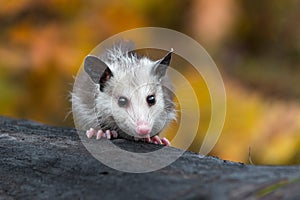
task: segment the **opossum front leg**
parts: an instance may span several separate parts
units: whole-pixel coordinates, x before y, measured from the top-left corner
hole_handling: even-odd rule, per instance
[[[104,137],[104,138],[106,137],[107,139],[116,138],[118,137],[118,133],[116,131],[106,130],[105,132],[102,130],[101,129],[99,130],[98,131],[92,128],[90,128],[90,129],[86,131],[86,134],[88,138],[93,138],[91,137],[96,136],[97,141],[98,140]]]

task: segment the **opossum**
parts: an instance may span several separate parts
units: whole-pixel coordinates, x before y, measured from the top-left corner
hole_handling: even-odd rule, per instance
[[[88,55],[84,60],[82,72],[76,77],[73,90],[71,94],[72,108],[76,128],[85,131],[88,138],[96,137],[96,139],[106,138],[108,139],[120,137],[127,139],[142,140],[151,143],[170,145],[169,139],[161,138],[158,135],[171,121],[176,120],[176,115],[174,99],[173,86],[166,72],[170,62],[173,49],[165,56],[158,60],[154,61],[131,50],[133,43],[124,41],[117,43],[100,55]]]

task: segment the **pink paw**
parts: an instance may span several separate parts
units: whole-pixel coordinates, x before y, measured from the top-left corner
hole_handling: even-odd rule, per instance
[[[92,138],[92,137],[96,136],[97,141],[98,140],[102,138],[105,138],[106,136],[107,139],[116,138],[118,137],[118,133],[115,131],[106,130],[105,132],[102,130],[101,129],[99,130],[98,131],[92,128],[90,128],[90,129],[86,131],[86,134],[88,138]]]
[[[163,145],[167,146],[171,146],[169,145],[171,144],[167,138],[161,138],[157,135],[154,136],[150,139],[152,143]]]
[[[148,143],[152,143],[161,145],[170,146],[171,144],[167,138],[161,138],[157,135],[155,136],[154,136],[150,138],[149,136],[145,138],[139,138],[135,137],[134,139],[135,141],[139,141],[140,140]]]

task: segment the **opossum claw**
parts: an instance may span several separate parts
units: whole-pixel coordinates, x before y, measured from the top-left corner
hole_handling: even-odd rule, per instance
[[[96,132],[97,133],[95,129],[91,128],[90,129],[86,131],[86,134],[88,138],[90,138],[94,136],[95,134],[96,136]]]
[[[101,130],[100,129],[97,133],[96,138],[97,140],[101,139],[103,135],[103,131]]]

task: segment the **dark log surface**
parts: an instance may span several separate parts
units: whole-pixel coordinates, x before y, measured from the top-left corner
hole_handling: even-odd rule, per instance
[[[300,166],[256,166],[226,161],[213,157],[202,157],[195,153],[185,152],[180,158],[170,165],[157,171],[139,174],[122,172],[109,168],[97,160],[86,150],[74,129],[48,126],[25,120],[17,120],[0,117],[0,199],[258,199],[300,199]],[[117,139],[113,142],[125,148],[138,151],[142,148],[155,151],[159,145]],[[168,146],[168,154],[180,150]]]

